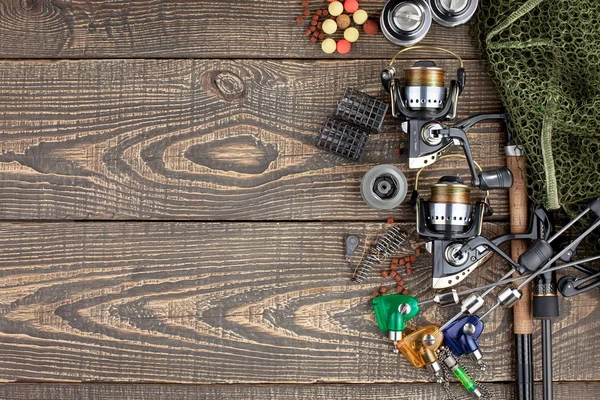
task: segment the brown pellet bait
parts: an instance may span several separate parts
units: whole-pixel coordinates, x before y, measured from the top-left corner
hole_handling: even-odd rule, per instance
[[[374,298],[379,296],[379,291],[373,291],[371,294],[371,298]]]
[[[317,30],[317,27],[313,26],[310,26],[309,29],[312,33],[313,32]]]
[[[307,36],[310,36],[312,33],[313,32],[309,29],[307,29],[304,34]]]
[[[408,289],[404,288],[406,289],[403,289],[401,293],[405,295],[409,294],[409,293]]]
[[[390,267],[390,270],[393,271],[397,271],[398,266],[396,264],[392,264]]]
[[[311,24],[312,26],[316,26],[318,23],[318,21],[313,19],[311,22]]]
[[[323,10],[317,10],[316,13],[316,15],[321,16],[323,14]]]
[[[336,22],[338,26],[341,30],[344,30],[350,26],[351,22],[350,17],[346,14],[341,14],[336,18]]]
[[[404,265],[406,264],[406,260],[403,258],[399,260],[399,265]]]
[[[316,26],[316,29],[320,29],[318,30],[322,29],[322,22],[318,22]]]
[[[399,283],[403,281],[402,277],[399,275],[397,274],[393,277],[396,282]]]
[[[391,271],[389,275],[391,277],[395,279],[396,275],[397,277],[398,275],[396,271]]]
[[[387,222],[387,224],[394,224],[394,218],[392,217],[388,217]]]
[[[305,11],[304,9],[303,15],[306,16],[310,16],[311,12],[310,14],[310,10],[306,9]]]
[[[412,269],[412,264],[409,262],[408,261],[405,265],[405,267],[408,271],[408,269]]]
[[[383,286],[381,286],[379,290],[380,293],[383,294],[387,292],[388,291],[387,287]]]
[[[304,22],[304,18],[302,16],[298,16],[297,18],[296,16],[296,21],[298,24],[302,24]]]
[[[381,272],[381,276],[384,278],[387,278],[389,276],[388,272],[384,270],[384,271]]]
[[[301,3],[302,7],[308,7],[309,3],[309,1],[307,0],[303,0]]]
[[[317,38],[313,36],[313,38],[312,36],[311,39],[310,38],[311,42],[316,43],[318,39]]]
[[[322,40],[324,40],[326,36],[325,35],[324,33],[320,33],[319,35],[319,39]]]
[[[398,292],[402,292],[404,289],[404,288],[401,284],[397,284],[395,288],[395,290],[398,294]]]
[[[416,262],[416,255],[411,255],[410,257],[410,261],[412,262]]]

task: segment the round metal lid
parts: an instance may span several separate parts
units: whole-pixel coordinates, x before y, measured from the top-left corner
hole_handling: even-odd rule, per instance
[[[459,13],[466,9],[469,3],[469,0],[440,0],[440,4],[442,9],[452,14]]]
[[[464,24],[472,18],[477,8],[479,0],[431,0],[430,4],[433,20],[439,24],[446,27],[453,27]]]
[[[396,7],[393,12],[393,20],[397,27],[401,30],[406,32],[410,32],[416,30],[423,24],[424,14],[423,10],[416,4],[411,2],[403,2]]]
[[[381,14],[380,21],[381,30],[386,38],[393,43],[402,46],[409,46],[417,43],[426,35],[431,25],[432,19],[431,11],[428,4],[425,0],[389,0],[384,7]]]

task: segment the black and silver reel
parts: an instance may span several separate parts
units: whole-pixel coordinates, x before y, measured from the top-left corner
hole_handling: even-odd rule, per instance
[[[465,119],[451,126],[444,121],[455,119],[457,112],[458,98],[463,90],[466,82],[466,74],[461,58],[453,52],[439,47],[415,46],[398,51],[389,64],[381,73],[382,86],[390,93],[392,115],[402,121],[401,128],[408,136],[408,147],[409,151],[408,164],[409,168],[422,168],[436,162],[444,152],[448,151],[454,144],[462,147],[472,175],[472,186],[479,186],[482,190],[495,189],[506,189],[512,187],[512,175],[506,166],[497,170],[477,173],[466,134],[466,131],[479,122],[490,120],[507,120],[506,114],[480,114]],[[450,81],[449,87],[445,86],[446,71],[438,66],[432,61],[420,61],[405,69],[402,80],[396,76],[396,70],[393,65],[399,55],[410,50],[424,50],[422,49],[443,51],[455,57],[459,64],[456,74],[456,79]]]
[[[409,46],[417,43],[425,37],[431,26],[432,20],[445,27],[453,27],[467,23],[473,17],[478,5],[478,0],[388,0],[381,13],[380,24],[384,36],[394,44],[402,46]]]
[[[474,246],[467,249],[464,244],[472,239],[481,236],[484,217],[493,214],[488,199],[490,192],[486,191],[483,199],[473,203],[472,194],[472,187],[465,183],[459,176],[445,176],[439,179],[431,188],[431,194],[428,200],[419,195],[419,180],[422,169],[417,174],[415,180],[415,188],[412,195],[411,204],[416,209],[417,232],[421,238],[427,240],[427,249],[433,256],[433,289],[439,289],[448,288],[459,283],[491,256],[493,249],[487,246]],[[537,217],[534,223],[537,227],[545,217]],[[460,155],[448,155],[441,158],[464,158]],[[500,237],[498,244],[507,240]]]

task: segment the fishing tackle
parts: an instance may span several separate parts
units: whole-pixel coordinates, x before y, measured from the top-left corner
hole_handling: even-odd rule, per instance
[[[480,317],[475,315],[484,305],[484,298],[491,293],[494,288],[506,285],[516,281],[522,281],[536,275],[532,274],[509,278],[515,270],[511,268],[501,279],[494,283],[458,292],[454,289],[448,292],[436,294],[434,298],[420,302],[413,296],[394,294],[378,297],[372,300],[378,326],[381,332],[385,334],[395,343],[402,338],[402,332],[406,327],[407,322],[415,317],[419,312],[422,306],[430,303],[434,303],[442,307],[452,306],[460,303],[460,309],[455,315],[438,328],[442,332],[449,337],[447,345],[456,357],[466,354],[483,367],[481,352],[477,341],[483,330],[483,319],[489,315],[492,310],[488,310]],[[600,255],[563,264],[544,270],[548,273],[600,259]],[[461,301],[460,296],[469,295]],[[474,327],[467,326],[464,331],[466,324],[470,324]]]
[[[431,26],[432,20],[445,27],[453,27],[467,23],[473,16],[477,8],[478,0],[432,0],[428,1],[422,0],[388,0],[381,13],[380,24],[383,34],[390,42],[402,46],[410,46],[422,40],[428,32]]]
[[[360,241],[358,237],[351,235],[352,236],[347,236],[345,241],[346,245],[345,261],[350,262],[352,256],[358,247],[360,243]]]
[[[468,355],[470,359],[478,364],[483,371],[485,367],[482,361],[483,356],[481,352],[478,340],[484,329],[484,324],[482,320],[475,315],[470,315],[463,317],[452,323],[443,330],[445,344],[453,354],[457,357],[464,355]]]
[[[400,205],[405,199],[408,189],[408,184],[405,176],[396,166],[386,164],[384,165],[379,165],[371,169],[363,176],[360,187],[362,197],[366,204],[375,209],[392,209]]]
[[[521,288],[540,275],[554,270],[551,266],[558,260],[567,261],[571,259],[577,246],[592,232],[600,226],[600,197],[589,203],[588,207],[547,240],[540,239],[533,244],[519,259],[519,264],[524,268],[533,272],[516,287],[507,287],[498,294],[496,304],[487,311],[482,318],[496,309],[501,306],[509,308],[517,302],[522,297]],[[596,219],[589,228],[582,233],[574,240],[558,252],[555,252],[551,245],[552,242],[566,231],[590,211],[596,215]],[[468,248],[474,245],[479,245],[486,242],[477,238],[467,242],[466,247]],[[567,265],[574,266],[599,257],[593,257],[586,260],[581,260],[564,264],[559,267]],[[493,250],[504,258],[510,258],[500,250]],[[540,304],[539,307],[552,307],[551,303],[544,304]]]
[[[560,292],[564,297],[571,297],[591,290],[600,286],[600,272],[598,272],[589,274],[586,278],[575,278],[572,276],[567,276],[563,277],[559,280],[557,285]]]
[[[445,340],[445,335],[437,326],[425,326],[411,333],[397,343],[396,347],[401,354],[416,368],[425,368],[434,375],[438,383],[443,383],[446,391],[449,392],[448,378],[445,371],[451,371],[458,379],[468,392],[479,398],[484,396],[472,378],[466,370],[450,352],[450,351],[442,346]]]
[[[395,251],[399,249],[406,240],[408,236],[401,228],[398,224],[390,228],[370,247],[365,256],[360,262],[353,275],[352,280],[358,283],[362,283],[366,281],[368,273],[374,266],[379,264],[386,258],[392,255]]]
[[[441,47],[415,46],[398,51],[389,64],[381,73],[381,81],[384,88],[390,95],[392,115],[402,121],[401,128],[408,136],[408,147],[409,151],[408,164],[410,169],[422,168],[436,162],[440,156],[454,145],[462,146],[472,176],[471,184],[484,190],[495,189],[509,189],[512,185],[512,174],[507,167],[477,173],[466,133],[475,124],[490,120],[498,120],[507,121],[507,117],[504,113],[475,115],[450,126],[445,121],[454,119],[457,113],[458,99],[465,86],[466,74],[462,58],[455,53]],[[446,71],[436,65],[435,61],[419,61],[404,70],[403,84],[396,74],[396,70],[393,65],[399,55],[411,50],[422,50],[424,49],[446,52],[456,58],[459,64],[455,79],[451,81],[448,88],[444,87]]]
[[[483,398],[484,394],[480,391],[476,382],[474,381],[465,368],[445,347],[441,347],[439,358],[443,358],[443,365],[451,371],[467,391],[477,398]],[[447,393],[450,394],[448,386],[445,387]],[[491,398],[490,394],[486,393],[486,398]]]
[[[438,350],[443,342],[443,333],[435,326],[426,326],[413,332],[398,342],[396,346],[399,352],[416,368],[425,368],[433,374],[440,384],[443,380],[441,372],[441,367],[438,360]]]
[[[419,306],[416,298],[406,295],[396,294],[391,295],[376,297],[372,301],[379,329],[383,333],[387,335],[389,339],[393,341],[394,347],[394,352],[397,352],[396,344],[402,339],[402,333],[406,327],[407,322],[418,314],[419,310]]]
[[[432,186],[430,199],[426,200],[419,195],[419,180],[422,169],[416,175],[411,202],[416,211],[417,233],[428,241],[426,248],[433,256],[433,289],[441,289],[448,288],[461,282],[478,267],[486,262],[492,256],[492,251],[505,242],[514,239],[525,239],[535,241],[550,231],[551,223],[549,216],[541,207],[534,207],[528,233],[515,235],[504,235],[488,241],[493,246],[473,246],[467,249],[464,244],[475,238],[481,237],[484,216],[491,213],[487,191],[483,200],[472,204],[471,197],[471,187],[455,176],[445,176]],[[525,271],[510,258],[511,265],[521,273]],[[453,156],[442,156],[446,158]]]

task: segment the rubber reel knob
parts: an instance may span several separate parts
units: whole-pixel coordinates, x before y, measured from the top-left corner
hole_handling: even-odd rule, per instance
[[[527,270],[533,272],[537,271],[541,267],[547,262],[551,259],[554,253],[552,246],[548,242],[544,240],[536,240],[519,258],[519,264]],[[522,273],[526,271],[518,271]]]
[[[539,319],[550,319],[555,318],[559,316],[559,311],[558,296],[554,295],[549,295],[545,296],[541,295],[534,295],[532,304],[533,310],[532,314],[534,318]]]
[[[480,182],[479,187],[482,190],[507,189],[511,188],[513,184],[513,176],[511,171],[506,167],[502,167],[494,170],[483,171],[479,174],[479,178]]]
[[[406,177],[399,169],[392,165],[384,164],[375,167],[371,169],[363,176],[360,187],[363,200],[372,208],[385,210],[392,209],[400,205],[405,198],[408,190],[408,185]]]

